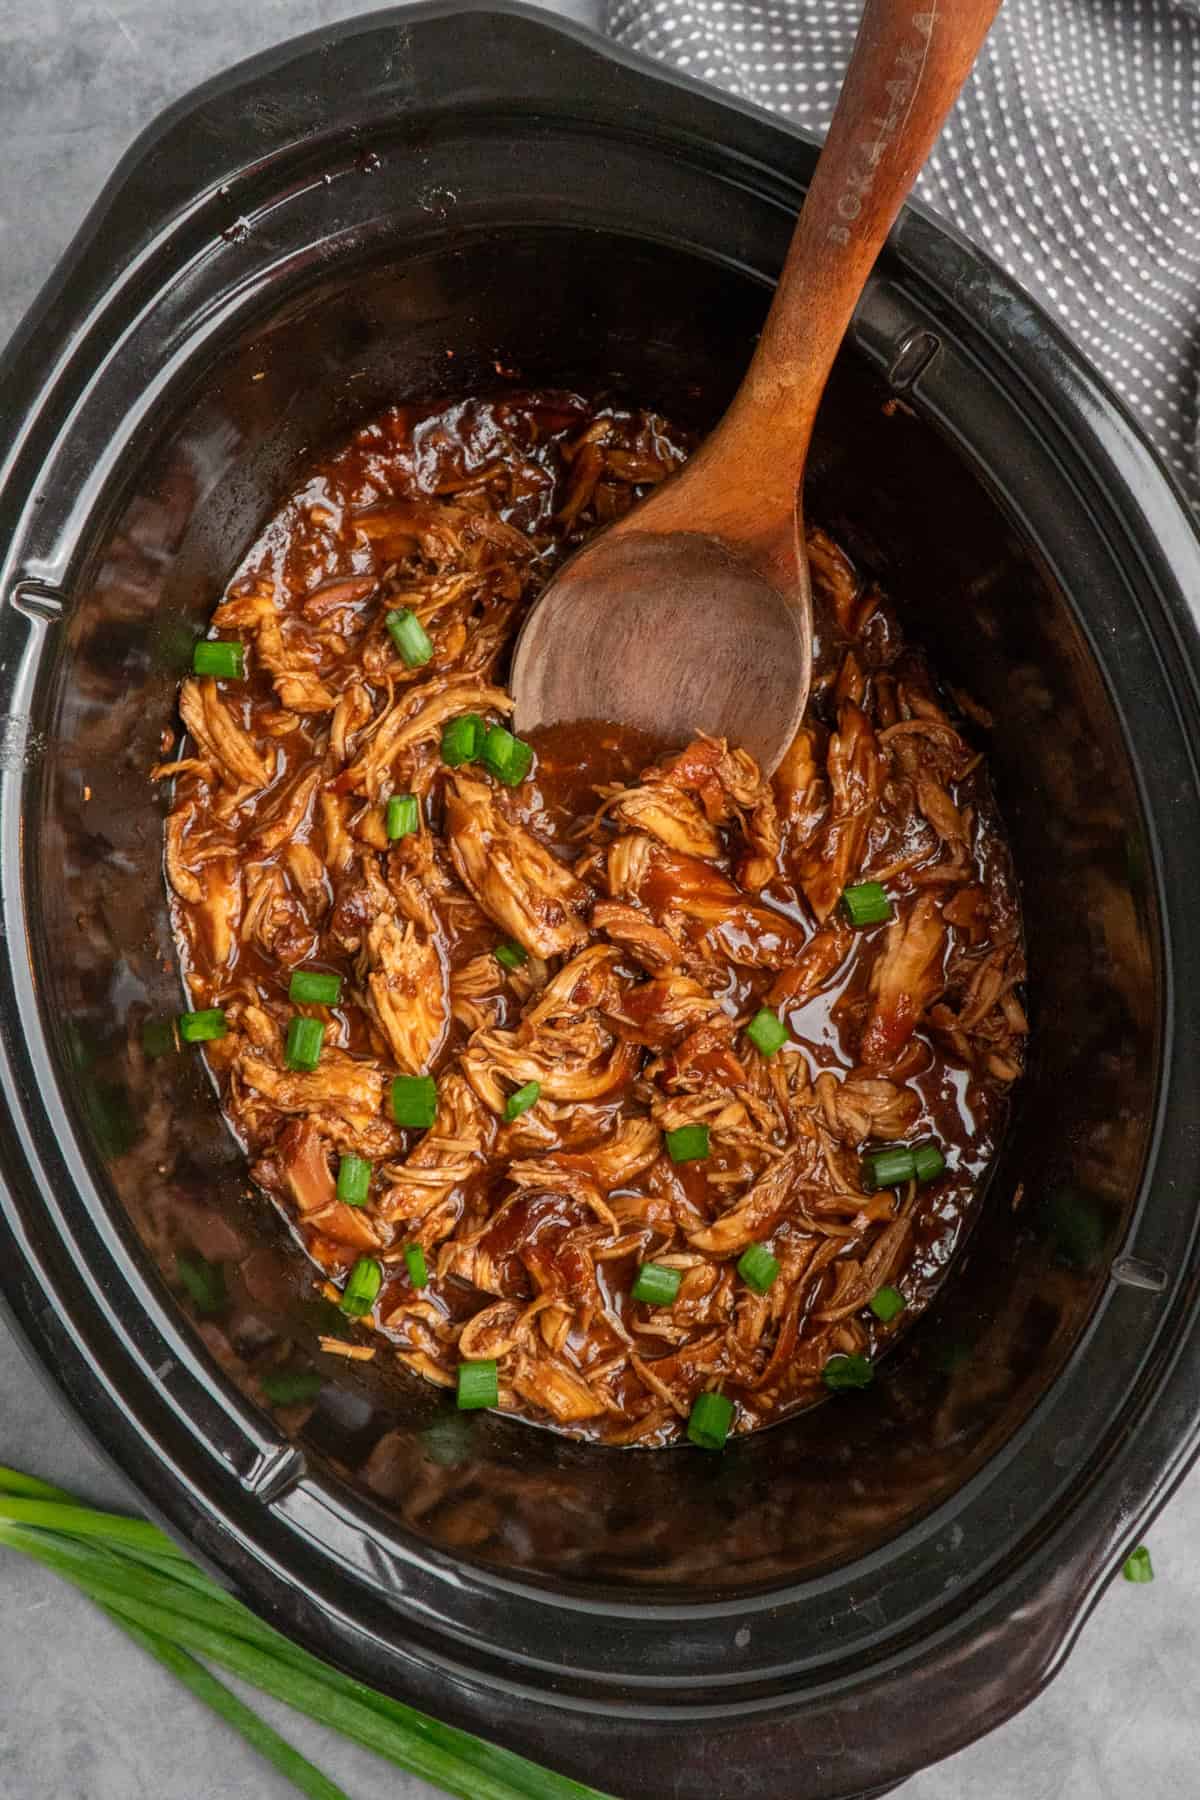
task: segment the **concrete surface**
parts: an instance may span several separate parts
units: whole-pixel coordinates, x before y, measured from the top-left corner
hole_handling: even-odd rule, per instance
[[[108,0],[0,0],[0,342],[15,325],[123,149],[157,110],[224,65],[282,38],[367,9],[361,0]],[[1200,1476],[1194,1476],[1150,1534],[1158,1580],[1148,1588],[1116,1581],[1091,1619],[1065,1671],[1041,1699],[1005,1728],[905,1787],[905,1800],[1178,1800],[1200,1793],[1200,1720],[1194,1700],[1200,1649]],[[83,1601],[38,1567],[0,1552],[0,1794],[7,1800],[281,1800],[295,1792]],[[55,1479],[103,1504],[136,1508],[135,1495],[67,1422],[0,1323],[0,1460]],[[269,1704],[256,1702],[357,1800],[417,1800],[433,1791]],[[553,10],[596,23],[602,0],[562,0]],[[790,1792],[787,1775],[779,1772],[778,1800]]]

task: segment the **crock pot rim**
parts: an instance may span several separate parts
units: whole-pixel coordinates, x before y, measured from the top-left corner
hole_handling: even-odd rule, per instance
[[[723,102],[701,84],[669,75],[605,44],[580,28],[554,25],[532,8],[469,2],[465,5],[439,3],[375,15],[300,39],[239,66],[181,101],[143,134],[126,157],[14,341],[2,371],[15,401],[43,387],[51,369],[54,334],[49,332],[42,356],[36,344],[37,320],[59,306],[78,263],[96,238],[112,241],[104,226],[132,175],[155,149],[238,83],[264,80],[305,54],[358,31],[452,19],[465,14],[522,20],[550,39],[568,39],[594,59],[620,65],[640,82],[689,93],[711,109],[733,112],[767,137],[786,135],[788,129],[740,104]],[[985,268],[954,295],[966,315],[974,315],[988,300],[981,283],[1010,296],[1016,328],[1002,347],[1020,376],[1041,394],[1048,359],[1089,431],[1101,460],[1140,482],[1146,555],[1166,544],[1195,563],[1197,543],[1181,499],[1128,418],[1081,365],[1065,341],[999,273]],[[171,1489],[177,1475],[163,1469],[161,1445],[150,1450],[126,1417],[101,1397],[93,1371],[63,1338],[60,1323],[28,1274],[40,1259],[31,1239],[25,1237],[26,1269],[5,1274],[8,1301],[28,1345],[44,1366],[53,1360],[77,1407],[103,1407],[113,1440],[124,1444],[120,1465],[134,1468],[157,1508],[214,1566],[247,1582],[258,1605],[267,1605],[245,1562],[246,1547],[212,1533],[212,1522]],[[914,210],[902,220],[893,240],[894,254],[916,278],[936,282],[951,246],[964,244],[931,218]],[[1158,1475],[1144,1498],[1147,1507],[1160,1505],[1195,1453],[1200,1423],[1186,1399],[1178,1362],[1171,1378],[1177,1394],[1177,1424],[1186,1417],[1186,1430],[1174,1439],[1171,1453],[1158,1452]],[[1090,1607],[1114,1545],[1106,1533],[1081,1598]],[[16,815],[11,794],[3,815],[5,869],[14,869]],[[282,1444],[263,1432],[264,1468],[253,1475],[260,1492]],[[73,307],[77,324],[100,310],[112,295],[95,292],[92,306],[79,297]],[[1044,1673],[1047,1678],[1085,1614],[1064,1622],[1063,1634]],[[333,1639],[321,1645],[325,1654],[362,1664],[361,1653]],[[1195,621],[1180,588],[1177,600],[1180,642]],[[58,373],[86,350],[86,339],[74,341]],[[320,1635],[299,1616],[292,1627],[312,1641]],[[157,246],[169,235],[171,223],[159,221],[153,237]],[[1194,1330],[1187,1349],[1193,1369],[1200,1361]],[[244,1501],[241,1484],[231,1476],[228,1493]],[[66,313],[56,321],[59,339],[70,330]],[[6,1210],[11,1226],[21,1232],[21,1221],[11,1205]],[[18,991],[5,979],[5,1000],[16,1001]],[[19,421],[24,408],[14,403],[8,417]],[[939,1755],[955,1747],[948,1739],[938,1742]],[[13,770],[4,770],[3,782],[11,790]],[[480,1715],[468,1710],[467,1721],[480,1725]],[[1163,1447],[1169,1434],[1160,1429],[1155,1435]],[[221,171],[214,169],[206,193]]]

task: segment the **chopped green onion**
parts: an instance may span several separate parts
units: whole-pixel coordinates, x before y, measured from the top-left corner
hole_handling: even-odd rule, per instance
[[[219,1040],[225,1036],[228,1030],[224,1010],[214,1008],[182,1014],[177,1022],[180,1039],[186,1043],[196,1043]]]
[[[340,1157],[338,1170],[336,1191],[338,1199],[351,1206],[362,1206],[367,1202],[373,1167],[370,1161],[352,1153],[346,1153]]]
[[[737,1263],[737,1271],[749,1287],[759,1294],[765,1294],[774,1283],[780,1271],[779,1261],[761,1244],[750,1244]]]
[[[321,1377],[314,1371],[282,1371],[265,1374],[260,1377],[260,1384],[264,1392],[272,1402],[282,1405],[298,1404],[313,1399],[323,1385]]]
[[[636,1301],[655,1306],[671,1306],[676,1299],[682,1280],[682,1271],[653,1264],[643,1264],[639,1268],[635,1282],[631,1290],[631,1297]]]
[[[297,1072],[313,1072],[318,1067],[326,1026],[320,1021],[303,1015],[294,1015],[289,1024],[286,1038],[284,1059],[287,1069]]]
[[[407,667],[416,668],[429,662],[433,654],[433,645],[420,621],[410,609],[390,610],[386,617],[387,628],[397,650]]]
[[[1154,1571],[1148,1548],[1143,1545],[1136,1548],[1127,1559],[1123,1567],[1123,1575],[1126,1580],[1138,1584],[1144,1584],[1154,1581]]]
[[[506,1121],[513,1122],[532,1107],[538,1100],[541,1089],[539,1081],[531,1081],[513,1093],[507,1101],[504,1114]]]
[[[406,1246],[403,1253],[405,1262],[413,1287],[417,1289],[424,1288],[428,1283],[428,1271],[426,1258],[422,1246],[414,1243]]]
[[[242,679],[244,675],[244,645],[238,641],[221,641],[203,640],[195,644],[193,652],[193,670],[196,675],[228,679]]]
[[[709,1152],[709,1131],[707,1125],[688,1125],[665,1133],[665,1145],[671,1161],[676,1164],[708,1158]]]
[[[871,1310],[880,1321],[886,1324],[891,1322],[906,1308],[906,1299],[895,1286],[884,1286],[873,1295],[868,1303]]]
[[[295,970],[291,976],[287,995],[291,1002],[299,1004],[307,1003],[334,1006],[339,1000],[343,978],[335,974],[306,970]]]
[[[869,1152],[863,1160],[864,1183],[870,1191],[901,1186],[915,1178],[915,1164],[913,1151],[905,1145]]]
[[[437,1109],[437,1089],[435,1079],[429,1076],[417,1077],[400,1076],[393,1080],[391,1091],[392,1114],[396,1124],[409,1129],[426,1129],[433,1124]]]
[[[386,832],[389,840],[397,840],[418,831],[420,822],[419,802],[414,794],[392,795],[387,802],[386,815]]]
[[[487,732],[482,749],[482,759],[492,774],[505,785],[516,786],[527,776],[533,760],[533,748],[499,725],[493,725]]]
[[[486,729],[482,718],[478,714],[468,713],[457,717],[447,722],[443,729],[441,744],[441,758],[448,766],[455,767],[477,758],[482,748]]]
[[[510,941],[498,945],[494,951],[495,958],[505,969],[514,970],[525,965],[529,961],[528,954],[519,944]]]
[[[687,1426],[687,1436],[692,1443],[703,1449],[717,1452],[724,1447],[733,1417],[733,1404],[725,1395],[714,1392],[706,1392],[698,1395],[692,1407]]]
[[[147,1018],[143,1024],[141,1037],[143,1049],[146,1055],[153,1060],[176,1052],[178,1048],[174,1018],[160,1016]]]
[[[179,1253],[176,1258],[176,1271],[179,1280],[202,1315],[211,1316],[223,1311],[228,1301],[224,1271],[221,1264],[212,1262],[198,1254]]]
[[[885,922],[891,918],[892,912],[890,901],[880,883],[872,881],[847,887],[843,892],[842,901],[844,909],[851,925],[858,927]]]
[[[349,1317],[362,1317],[369,1314],[378,1296],[382,1284],[383,1272],[381,1264],[373,1258],[363,1257],[356,1262],[347,1281],[341,1300],[341,1311]]]
[[[459,1363],[457,1374],[457,1405],[460,1410],[476,1410],[498,1405],[498,1376],[496,1360],[476,1360]]]
[[[762,1008],[746,1026],[746,1034],[764,1057],[769,1057],[775,1054],[789,1038],[788,1030],[776,1012],[768,1008]]]
[[[871,1384],[874,1372],[871,1360],[859,1354],[837,1354],[828,1359],[822,1371],[823,1381],[831,1390],[864,1388]]]
[[[945,1169],[945,1156],[935,1144],[925,1143],[915,1147],[913,1153],[915,1177],[921,1183],[926,1183],[938,1177]]]

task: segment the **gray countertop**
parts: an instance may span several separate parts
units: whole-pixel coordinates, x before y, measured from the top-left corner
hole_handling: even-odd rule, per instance
[[[139,129],[162,107],[224,66],[285,37],[366,10],[365,0],[260,0],[253,8],[225,0],[0,0],[0,127],[5,159],[0,181],[0,342],[15,326],[117,160]],[[1000,1731],[906,1786],[904,1800],[1128,1800],[1145,1792],[1160,1800],[1192,1800],[1200,1788],[1200,1721],[1193,1697],[1200,1660],[1200,1563],[1187,1549],[1200,1539],[1199,1473],[1188,1482],[1150,1534],[1158,1580],[1148,1588],[1116,1581],[1086,1626],[1064,1671],[1040,1699]],[[282,1800],[294,1791],[81,1599],[40,1568],[0,1552],[0,1610],[9,1624],[0,1637],[0,1794],[10,1800]],[[103,1504],[135,1508],[135,1495],[65,1418],[0,1322],[0,1460],[56,1480]],[[267,1702],[254,1702],[358,1800],[416,1800],[433,1792]],[[559,0],[551,10],[595,24],[602,0]]]

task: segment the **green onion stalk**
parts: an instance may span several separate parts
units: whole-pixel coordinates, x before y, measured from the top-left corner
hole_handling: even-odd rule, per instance
[[[71,1494],[17,1470],[0,1466],[0,1545],[33,1557],[94,1601],[113,1622],[312,1800],[350,1800],[349,1796],[219,1680],[208,1665],[213,1664],[394,1764],[465,1800],[607,1800],[604,1795],[385,1696],[326,1665],[272,1629],[192,1564],[183,1551],[151,1523],[85,1507]]]

